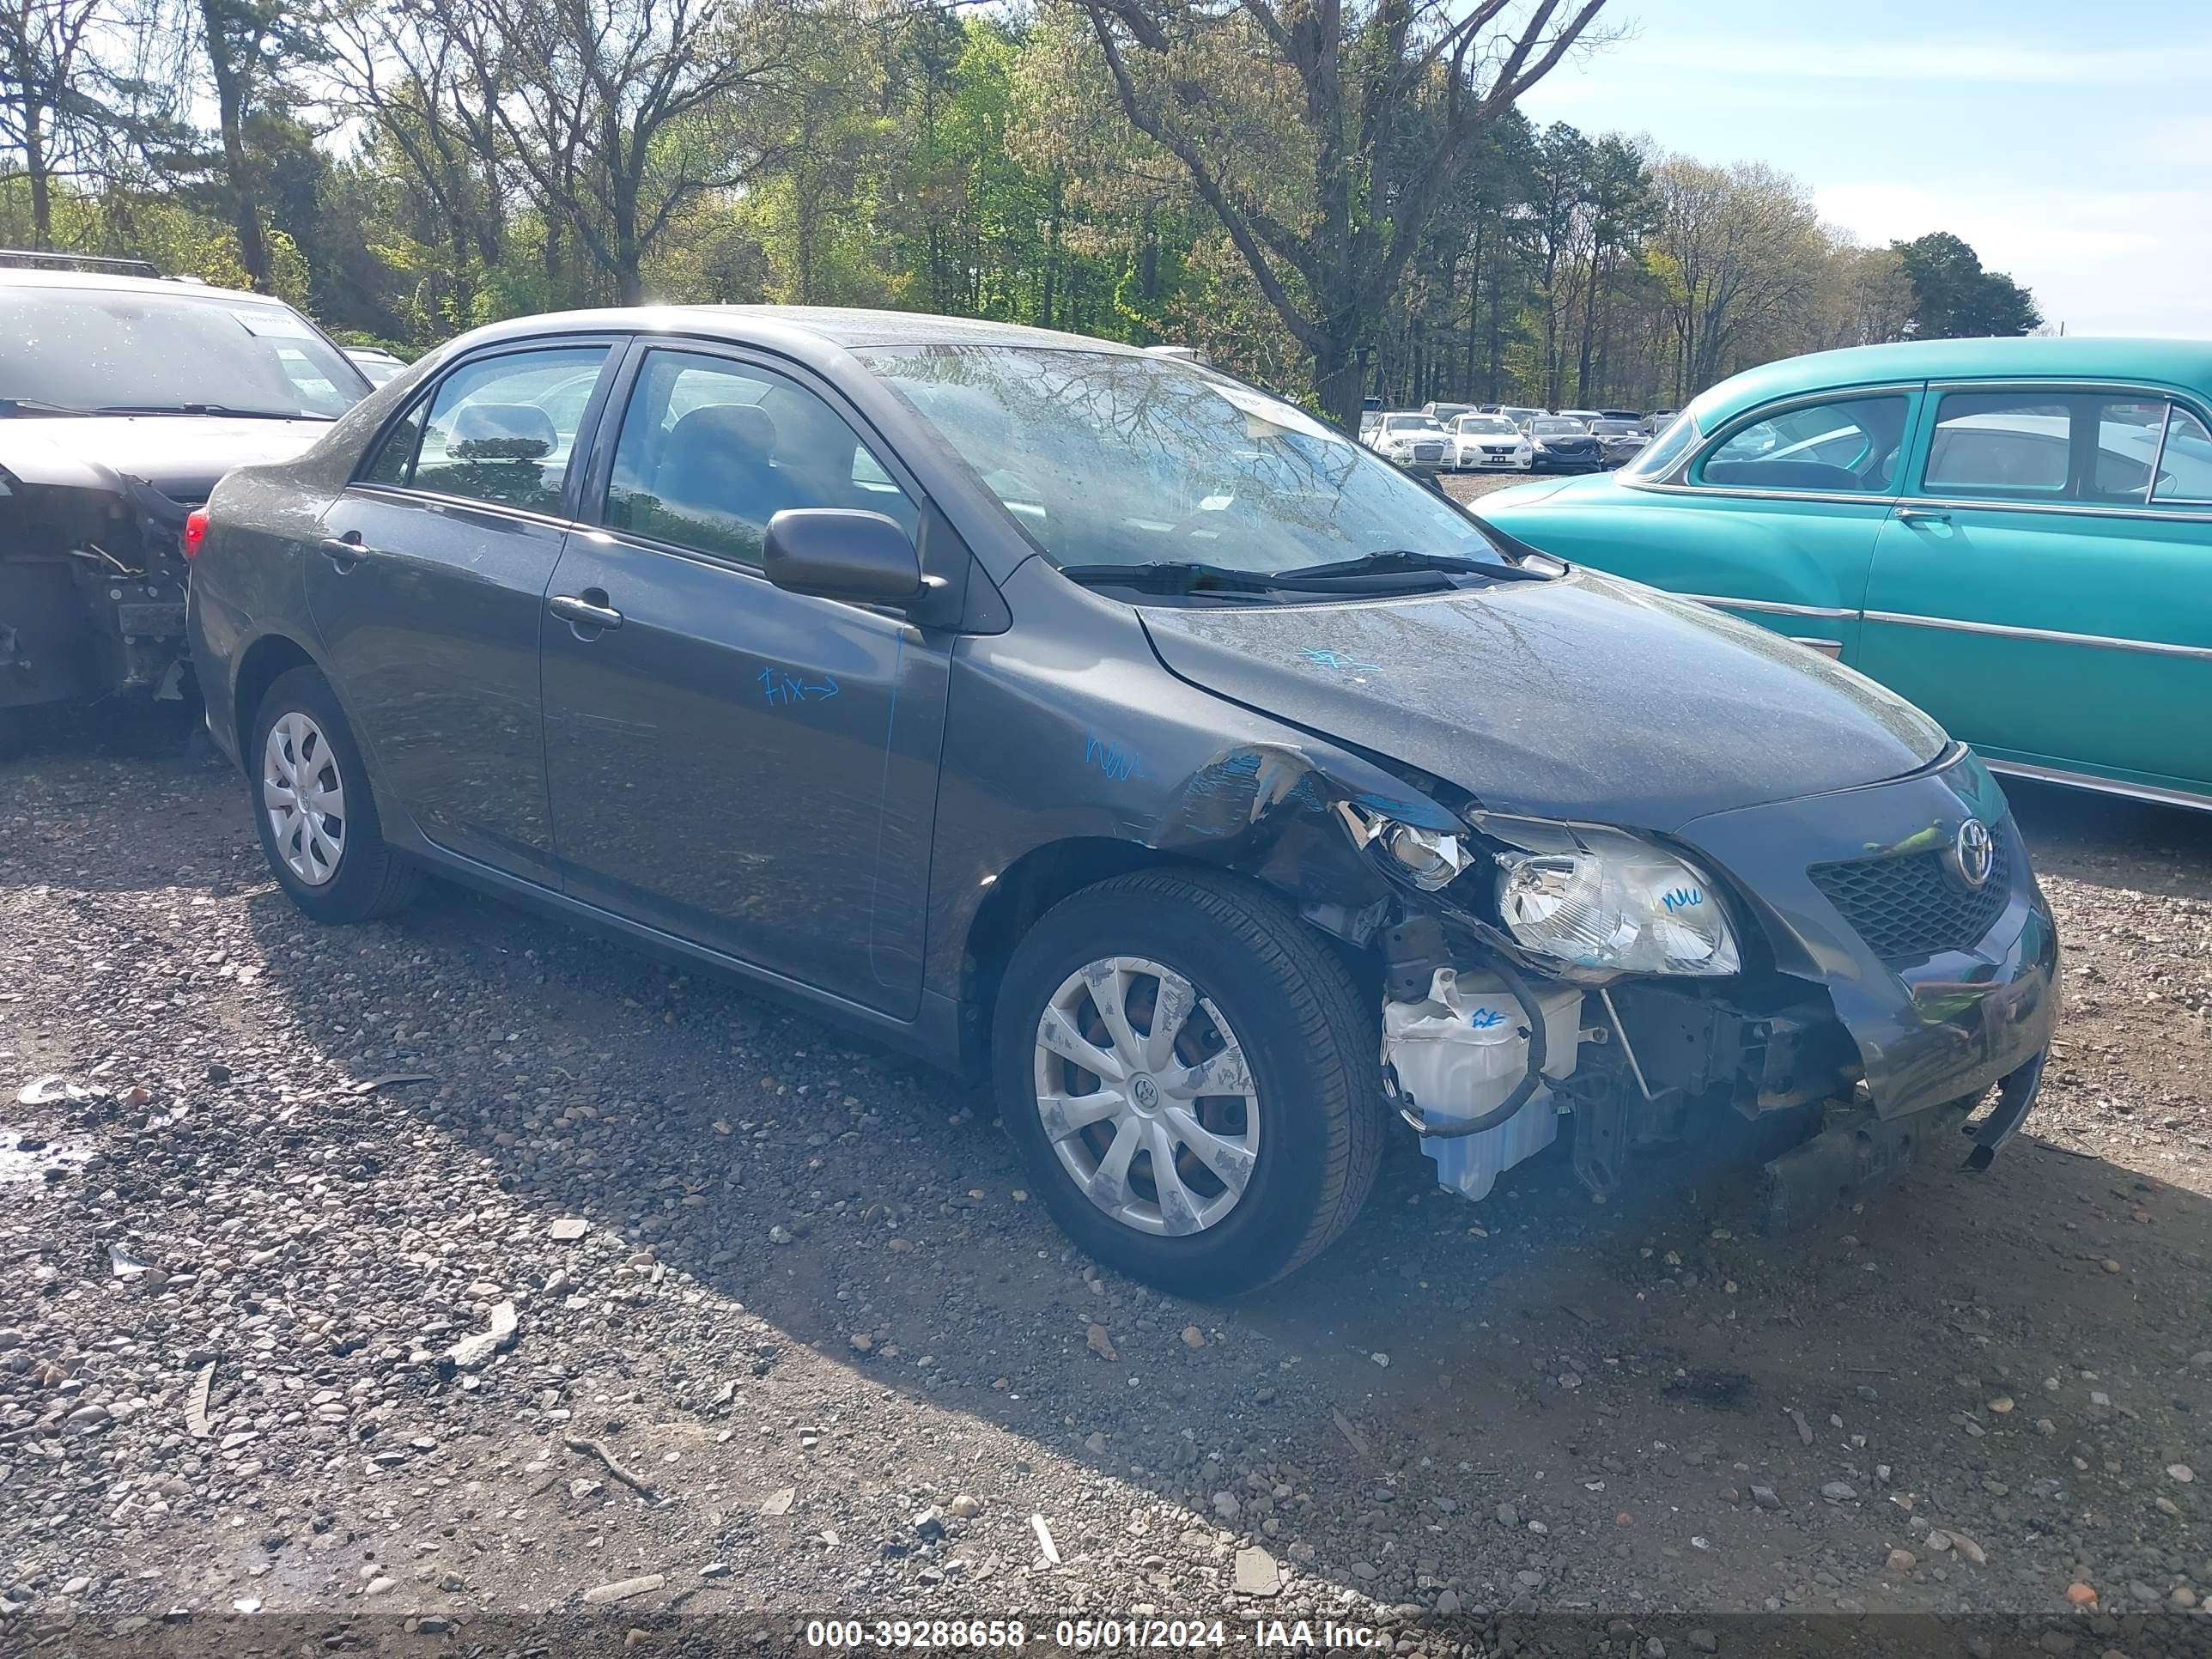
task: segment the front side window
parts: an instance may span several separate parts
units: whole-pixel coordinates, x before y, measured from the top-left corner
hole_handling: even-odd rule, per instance
[[[1030,541],[1061,568],[1194,562],[1263,575],[1398,550],[1510,564],[1467,514],[1358,444],[1294,406],[1208,368],[1121,351],[950,343],[863,348],[857,355],[906,401],[996,496]]]
[[[409,483],[416,489],[553,515],[560,513],[566,472],[586,407],[607,354],[607,347],[596,345],[517,352],[467,363],[448,374],[434,393]]]
[[[2212,504],[2212,436],[2203,422],[2192,411],[2176,404],[2171,409],[2158,465],[2158,476],[2149,498],[2154,502]]]
[[[1823,493],[1875,493],[1889,489],[1904,434],[1908,404],[1903,393],[1885,393],[1797,405],[1753,420],[1731,432],[1699,463],[1695,481],[1717,486]]]
[[[647,357],[633,390],[616,448],[604,512],[608,526],[684,548],[758,566],[767,521],[785,508],[836,507],[882,512],[915,535],[919,520],[914,504],[849,423],[816,393],[775,371],[700,354],[659,349]]]

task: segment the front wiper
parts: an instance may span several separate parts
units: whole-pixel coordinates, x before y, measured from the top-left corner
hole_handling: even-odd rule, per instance
[[[1212,592],[1267,593],[1279,584],[1266,573],[1239,570],[1193,561],[1162,561],[1124,563],[1095,563],[1061,567],[1063,575],[1085,586],[1120,586],[1179,594]]]
[[[84,416],[94,411],[37,398],[0,398],[0,413],[8,416]]]
[[[165,404],[103,405],[90,413],[125,416],[169,415],[209,416],[249,419],[333,421],[335,416],[305,411],[242,409],[216,403]]]
[[[1374,551],[1352,559],[1297,568],[1277,573],[1273,580],[1285,585],[1304,586],[1312,583],[1355,582],[1368,578],[1437,574],[1480,575],[1490,579],[1516,580],[1539,577],[1542,573],[1527,569],[1502,559],[1477,559],[1462,556],[1433,554],[1407,549],[1390,549]]]

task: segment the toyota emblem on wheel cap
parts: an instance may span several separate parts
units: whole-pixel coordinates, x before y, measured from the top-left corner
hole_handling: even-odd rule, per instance
[[[1994,841],[1987,826],[1978,819],[1970,818],[1961,823],[1956,836],[1951,860],[1955,872],[1969,888],[1980,889],[1989,881],[1994,865]]]

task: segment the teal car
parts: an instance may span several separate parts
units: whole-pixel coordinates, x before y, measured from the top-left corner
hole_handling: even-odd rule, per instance
[[[1516,486],[1482,499],[1481,516],[1537,548],[1709,603],[1787,635],[1869,675],[1928,711],[1999,771],[2212,811],[2212,342],[2014,338],[1909,343],[1815,354],[1750,369],[1704,392],[1621,471]]]

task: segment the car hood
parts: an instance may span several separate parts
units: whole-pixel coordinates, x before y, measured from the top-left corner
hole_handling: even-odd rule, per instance
[[[1521,483],[1486,494],[1469,505],[1478,517],[1487,517],[1498,510],[1510,511],[1562,497],[1583,499],[1620,488],[1613,475],[1599,473]]]
[[[137,477],[174,500],[202,502],[223,475],[240,465],[288,459],[305,450],[331,429],[328,421],[246,419],[188,416],[28,418],[0,419],[0,467],[23,483],[83,486],[96,482],[99,467]]]
[[[1855,672],[1771,632],[1635,584],[1578,568],[1565,576],[1380,602],[1243,607],[1144,607],[1140,613],[1160,659],[1176,676],[1219,696],[1455,784],[1492,809],[1668,831],[1704,815],[1899,777],[1927,764],[1946,744],[1941,729],[1913,707]]]

